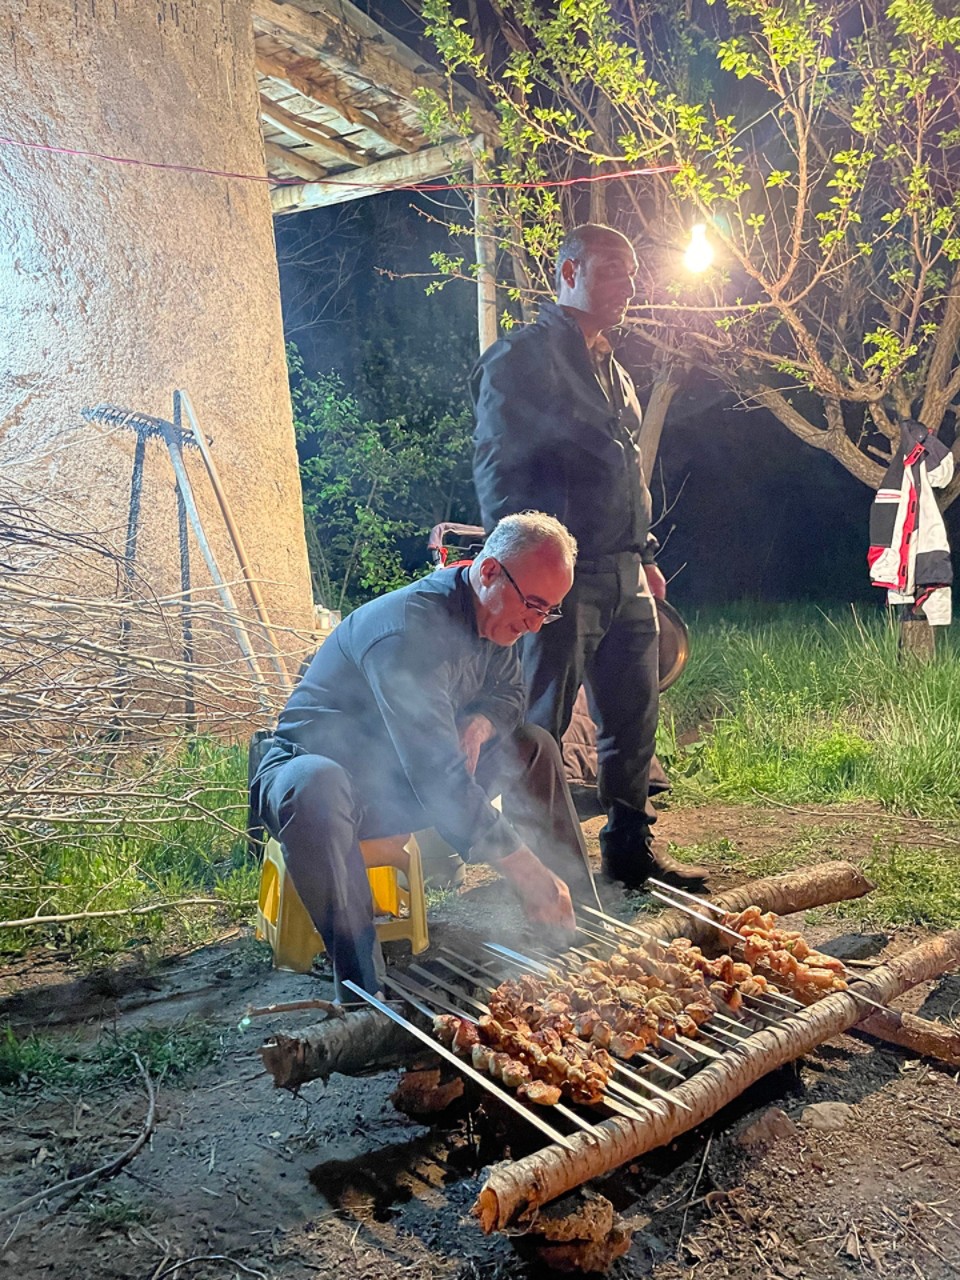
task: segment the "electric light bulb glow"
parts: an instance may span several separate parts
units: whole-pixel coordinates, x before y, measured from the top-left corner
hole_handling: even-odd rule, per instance
[[[707,270],[713,262],[714,251],[707,237],[707,228],[705,223],[696,223],[691,228],[691,239],[684,256],[684,262],[687,270],[693,273],[701,273]]]

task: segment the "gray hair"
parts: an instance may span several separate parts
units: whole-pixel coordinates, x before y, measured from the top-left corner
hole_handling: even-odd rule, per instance
[[[559,520],[541,511],[526,511],[502,518],[487,538],[478,559],[490,556],[500,561],[518,557],[545,546],[553,547],[562,557],[566,565],[572,570],[575,564],[578,550],[576,540]]]
[[[566,234],[558,250],[555,278],[558,293],[562,284],[562,267],[565,261],[570,260],[583,261],[590,253],[602,248],[617,248],[625,246],[632,250],[633,246],[627,237],[612,227],[605,224],[588,223],[576,226]]]

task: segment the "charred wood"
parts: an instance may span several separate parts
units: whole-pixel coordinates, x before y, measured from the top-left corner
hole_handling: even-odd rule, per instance
[[[413,1058],[421,1056],[408,1033],[374,1010],[363,1010],[310,1026],[296,1037],[278,1033],[260,1048],[261,1058],[276,1087],[294,1090],[314,1079],[327,1080],[331,1074],[361,1075],[402,1065],[409,1066]]]

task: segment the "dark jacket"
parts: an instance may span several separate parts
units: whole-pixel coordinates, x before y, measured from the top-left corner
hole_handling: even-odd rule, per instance
[[[467,771],[459,742],[458,723],[473,713],[484,714],[503,736],[509,736],[522,722],[524,702],[518,656],[514,650],[481,638],[477,632],[473,596],[464,568],[445,569],[357,608],[336,628],[315,655],[280,716],[274,749],[265,756],[260,774],[299,750],[338,761],[349,775],[360,803],[367,797],[409,807],[419,805],[446,841],[461,854],[492,861],[518,848],[522,842]]]
[[[612,356],[608,357],[612,402],[599,381],[579,325],[556,304],[544,303],[535,323],[515,329],[483,353],[472,372],[471,386],[476,412],[474,476],[484,528],[489,532],[502,516],[529,509],[543,510],[562,521],[578,541],[582,561],[626,551],[640,551],[645,561],[653,561],[657,544],[650,534],[651,498],[644,478],[639,447],[641,412],[630,377]]]

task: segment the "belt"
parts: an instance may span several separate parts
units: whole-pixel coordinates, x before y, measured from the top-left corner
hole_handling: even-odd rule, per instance
[[[622,551],[596,557],[578,557],[575,568],[576,572],[595,573],[616,571],[625,562],[636,562],[640,560],[641,552],[633,550]]]

